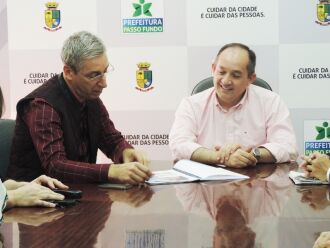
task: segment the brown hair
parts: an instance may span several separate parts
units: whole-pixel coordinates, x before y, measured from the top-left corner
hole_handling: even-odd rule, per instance
[[[247,66],[248,75],[250,76],[255,72],[256,60],[256,55],[253,50],[252,50],[247,46],[243,44],[239,43],[231,43],[224,45],[219,51],[216,57],[216,61],[217,60],[219,56],[225,49],[234,47],[238,47],[248,52],[249,60],[249,62]]]

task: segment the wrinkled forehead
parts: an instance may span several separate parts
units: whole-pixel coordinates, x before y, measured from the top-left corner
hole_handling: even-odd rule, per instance
[[[79,71],[87,72],[92,71],[102,71],[102,72],[109,66],[109,62],[106,54],[102,54],[102,55],[96,57],[84,59],[80,64]]]

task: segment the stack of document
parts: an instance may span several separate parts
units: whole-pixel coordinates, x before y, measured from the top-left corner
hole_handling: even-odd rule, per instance
[[[328,181],[322,181],[318,179],[314,178],[309,178],[304,176],[304,172],[290,171],[289,174],[289,176],[295,184],[300,185],[304,184],[307,185],[307,184],[310,185],[312,184],[315,185],[330,184],[329,183]]]
[[[180,183],[198,181],[209,181],[218,180],[222,181],[231,180],[237,180],[248,179],[249,177],[244,175],[217,167],[212,166],[188,160],[180,160],[174,165],[173,169],[169,170],[159,171],[154,171],[152,176],[146,183],[153,185],[160,184]]]

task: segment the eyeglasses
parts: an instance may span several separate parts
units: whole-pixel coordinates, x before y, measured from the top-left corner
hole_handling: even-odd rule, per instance
[[[114,66],[110,64],[109,65],[106,72],[93,72],[92,74],[88,75],[82,75],[82,76],[91,81],[96,82],[100,81],[107,73],[115,71],[114,70]]]

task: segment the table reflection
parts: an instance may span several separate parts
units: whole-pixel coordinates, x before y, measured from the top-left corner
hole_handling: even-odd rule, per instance
[[[297,192],[301,193],[301,202],[304,203],[308,204],[309,206],[315,210],[321,210],[326,208],[330,206],[329,195],[329,187],[326,185],[321,185],[323,186],[317,185],[318,186],[313,185],[315,186],[303,186],[297,187]]]
[[[33,226],[39,226],[49,222],[55,221],[63,217],[64,215],[63,211],[60,210],[56,208],[18,208],[14,210],[16,211],[9,211],[5,213],[5,222],[10,222],[8,223],[16,222],[22,224]]]
[[[109,220],[112,206],[114,202],[123,203],[131,207],[138,208],[152,199],[153,191],[148,187],[137,187],[127,190],[122,190],[102,189],[97,187],[97,185],[75,185],[76,188],[83,191],[83,197],[79,203],[74,206],[61,209],[55,208],[17,208],[7,211],[4,216],[6,222],[0,229],[5,230],[11,228],[12,223],[18,223],[19,239],[19,243],[26,247],[94,247],[98,241],[98,236],[105,227],[106,222]],[[12,246],[11,236],[7,237],[4,233],[4,240],[8,247]]]
[[[278,216],[281,212],[289,196],[289,187],[291,183],[287,175],[289,168],[288,166],[268,166],[261,166],[247,172],[251,178],[247,180],[241,181],[222,183],[208,183],[180,185],[175,186],[177,196],[186,211],[198,213],[205,212],[215,221],[213,237],[213,247],[254,247],[256,243],[265,243],[261,240],[256,240],[257,236],[257,231],[252,228],[256,221],[261,218]]]
[[[102,189],[93,184],[81,185],[71,185],[72,189],[79,189],[83,191],[83,197],[80,203],[75,206],[63,209],[23,208],[13,209],[5,213],[5,220],[9,221],[0,227],[5,247],[123,247],[127,248],[146,247],[187,247],[191,248],[210,247],[249,247],[254,248],[311,247],[321,231],[330,230],[330,209],[327,199],[328,187],[319,186],[313,187],[299,187],[293,184],[288,177],[289,170],[298,167],[294,164],[288,164],[276,165],[272,164],[253,167],[248,169],[233,170],[250,176],[249,180],[224,182],[220,181],[147,187],[137,187],[127,190]]]
[[[33,208],[27,209],[13,209],[5,213],[5,221],[8,215],[8,221],[13,221],[18,223],[19,237],[19,243],[24,247],[93,247],[97,241],[97,237],[99,233],[103,228],[110,214],[111,206],[112,202],[107,193],[96,188],[85,188],[83,191],[84,195],[88,195],[88,198],[82,198],[81,202],[74,206],[61,209],[50,209],[54,211],[46,213],[48,209]],[[31,218],[28,214],[32,214]]]
[[[150,187],[146,186],[143,186],[139,187],[134,187],[128,190],[117,190],[113,189],[105,190],[111,199],[112,201],[125,203],[130,206],[136,208],[143,206],[146,203],[150,201],[154,193],[152,189]]]

